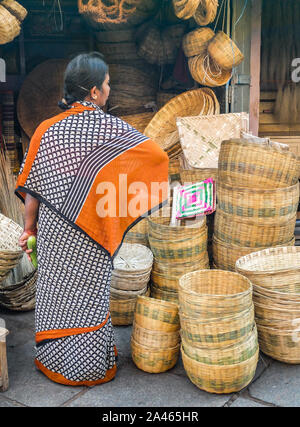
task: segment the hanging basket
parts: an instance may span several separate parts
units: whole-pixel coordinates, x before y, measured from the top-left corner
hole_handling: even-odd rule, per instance
[[[214,31],[208,27],[198,28],[186,34],[183,39],[182,45],[184,53],[186,57],[192,57],[198,55],[202,55],[206,53],[209,42],[215,35]]]
[[[231,70],[226,70],[222,68],[205,52],[204,54],[198,55],[194,57],[190,57],[188,60],[189,69],[192,77],[195,81],[203,85],[211,87],[217,87],[225,85],[231,78],[232,74]]]
[[[1,2],[1,6],[3,6],[14,16],[21,22],[25,19],[28,13],[27,11],[21,4],[14,0],[2,0]]]
[[[13,15],[3,6],[0,3],[0,45],[8,43],[14,40],[20,33],[21,29],[19,20]]]
[[[231,72],[232,68],[238,66],[244,60],[244,56],[236,45],[223,31],[219,31],[212,40],[210,40],[208,47],[208,52],[211,58],[224,70]]]
[[[195,13],[199,4],[200,0],[171,0],[173,1],[173,5],[174,11],[176,16],[180,19],[186,20],[191,18]]]
[[[200,0],[200,2],[197,8],[193,17],[198,25],[203,26],[205,26],[211,23],[215,20],[217,14],[218,4],[218,0]]]

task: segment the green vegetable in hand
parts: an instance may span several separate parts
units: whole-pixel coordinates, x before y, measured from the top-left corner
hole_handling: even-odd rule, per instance
[[[38,264],[37,263],[37,258],[36,241],[36,237],[32,235],[32,236],[29,237],[27,241],[27,245],[28,249],[32,249],[32,252],[28,255],[30,255],[31,261],[34,267],[37,268]]]

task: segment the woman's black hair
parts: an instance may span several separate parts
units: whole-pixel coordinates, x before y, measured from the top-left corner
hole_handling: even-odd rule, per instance
[[[89,94],[91,89],[95,86],[100,90],[108,72],[108,66],[105,62],[101,53],[97,52],[92,52],[90,53],[86,53],[80,54],[73,58],[68,64],[64,74],[64,99],[58,103],[59,107],[65,110],[70,108],[73,103],[77,101],[82,101]]]

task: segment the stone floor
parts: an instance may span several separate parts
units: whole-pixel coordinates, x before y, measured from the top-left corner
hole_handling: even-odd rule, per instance
[[[131,407],[262,407],[293,407],[300,406],[300,366],[282,364],[262,354],[261,353],[254,381],[245,389],[238,393],[229,395],[220,395],[212,394],[202,391],[192,384],[185,373],[181,359],[173,369],[161,374],[148,374],[138,369],[132,361],[130,351],[130,343],[131,327],[115,327],[117,348],[119,352],[118,371],[114,380],[109,383],[93,387],[73,387],[60,385],[52,382],[36,369],[33,362],[34,354],[34,312],[20,313],[10,312],[0,308],[0,318],[5,320],[7,328],[10,332],[7,338],[7,352],[9,376],[9,387],[7,391],[0,393],[0,407]]]

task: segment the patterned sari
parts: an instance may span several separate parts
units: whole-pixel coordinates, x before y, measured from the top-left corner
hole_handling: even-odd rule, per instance
[[[37,128],[24,159],[17,182],[16,194],[25,201],[27,192],[40,200],[37,243],[38,271],[35,318],[36,332],[36,366],[53,381],[69,385],[93,385],[110,381],[116,374],[116,350],[109,309],[110,282],[113,262],[127,231],[148,213],[160,207],[166,200],[167,193],[162,191],[154,196],[151,191],[153,179],[158,184],[166,183],[168,178],[168,158],[159,146],[120,119],[106,114],[94,104],[87,102],[74,103],[72,108],[44,122]],[[103,193],[98,189],[106,181],[115,188],[115,215],[102,215],[103,205],[99,205],[99,198]],[[137,195],[127,190],[138,181],[144,184],[138,195],[147,209],[134,215],[124,212]],[[126,176],[126,186],[120,181],[119,176]]]

